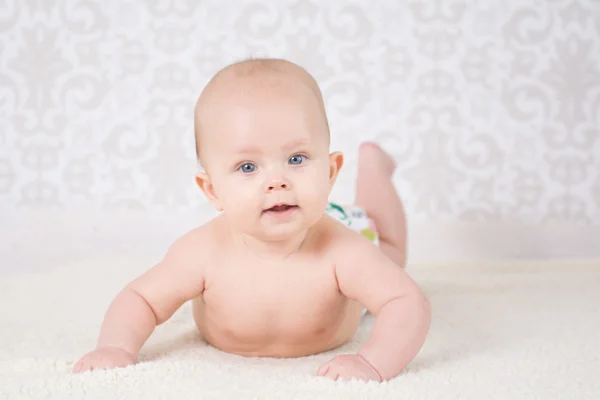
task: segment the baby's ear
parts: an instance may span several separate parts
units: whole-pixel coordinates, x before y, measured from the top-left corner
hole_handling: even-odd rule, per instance
[[[329,179],[330,189],[332,188],[336,180],[340,170],[342,168],[344,160],[343,154],[340,152],[334,152],[329,155],[330,172],[329,175],[330,175]]]
[[[218,198],[217,197],[214,191],[214,187],[207,173],[202,172],[196,174],[195,179],[198,186],[204,193],[213,206],[218,210],[216,211],[222,211],[223,209]]]

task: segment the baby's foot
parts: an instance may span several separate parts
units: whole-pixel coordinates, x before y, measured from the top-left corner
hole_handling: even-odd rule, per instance
[[[382,176],[388,178],[392,176],[396,168],[396,164],[394,160],[374,142],[363,142],[359,148],[359,165],[358,163],[359,172],[362,172],[372,176]]]

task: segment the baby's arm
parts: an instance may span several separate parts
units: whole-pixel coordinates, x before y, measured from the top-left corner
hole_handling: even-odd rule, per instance
[[[397,376],[417,354],[424,343],[430,324],[430,305],[419,286],[409,277],[403,268],[395,264],[370,242],[362,237],[350,240],[343,247],[345,251],[340,252],[339,260],[334,267],[340,291],[347,297],[364,305],[376,318],[370,337],[357,354],[369,363],[378,373],[383,381]]]
[[[171,246],[162,261],[126,286],[111,303],[105,315],[97,345],[95,350],[85,355],[73,368],[73,372],[83,372],[87,370],[123,367],[137,362],[138,352],[156,327],[169,319],[182,304],[202,293],[204,287],[203,252],[198,250],[198,243],[202,243],[197,232],[192,232],[178,240]]]

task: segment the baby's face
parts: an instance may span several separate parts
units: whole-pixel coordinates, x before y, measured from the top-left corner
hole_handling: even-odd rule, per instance
[[[317,222],[323,214],[334,178],[330,173],[329,134],[326,120],[321,112],[315,95],[302,83],[275,85],[264,89],[260,88],[230,97],[225,101],[218,101],[210,105],[203,119],[202,151],[204,165],[212,183],[215,197],[214,204],[223,210],[231,226],[244,233],[268,240],[280,240],[306,229]]]

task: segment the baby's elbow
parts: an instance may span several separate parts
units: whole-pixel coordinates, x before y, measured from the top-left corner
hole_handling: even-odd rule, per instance
[[[410,291],[412,296],[419,308],[427,319],[431,319],[431,304],[429,300],[422,289],[415,282],[413,287]]]
[[[428,332],[432,317],[431,304],[429,300],[418,286],[415,286],[414,290],[410,290],[410,295],[408,295],[411,300],[410,302],[415,320],[416,323],[421,326],[424,334]]]

